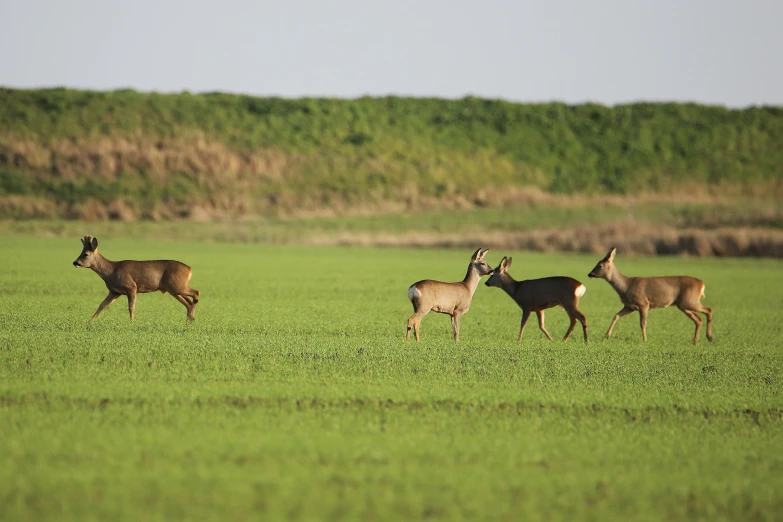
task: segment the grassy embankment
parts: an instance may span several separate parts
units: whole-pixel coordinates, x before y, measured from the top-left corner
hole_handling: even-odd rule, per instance
[[[238,218],[257,220],[243,228],[245,236],[258,236],[254,229],[272,228],[267,236],[296,237],[300,229],[318,230],[304,241],[372,243],[387,235],[381,244],[460,244],[458,232],[447,225],[455,216],[477,229],[499,221],[506,231],[518,233],[491,241],[511,246],[555,244],[560,250],[601,250],[607,236],[638,252],[742,253],[776,255],[783,241],[780,233],[783,168],[783,109],[771,107],[740,110],[681,104],[636,104],[609,108],[597,105],[521,104],[471,98],[456,100],[385,98],[292,100],[219,94],[142,94],[131,91],[89,92],[59,89],[27,91],[0,89],[0,216],[10,219],[155,220],[234,221]],[[541,233],[528,235],[531,214]],[[205,226],[201,233],[208,236],[215,226]],[[342,232],[322,235],[329,226]]]

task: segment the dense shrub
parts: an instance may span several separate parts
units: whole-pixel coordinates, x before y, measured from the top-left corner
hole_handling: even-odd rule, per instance
[[[783,179],[783,108],[757,107],[740,110],[691,104],[641,103],[612,107],[590,104],[571,106],[559,103],[523,104],[469,97],[457,100],[419,98],[301,99],[265,98],[217,93],[144,94],[129,90],[98,92],[63,89],[30,90],[0,89],[0,195],[40,195],[66,202],[143,198],[157,200],[175,196],[180,200],[249,195],[274,201],[286,195],[354,202],[401,198],[471,196],[477,189],[533,185],[551,192],[620,193],[669,190],[678,186],[775,183]],[[165,189],[175,182],[178,190]]]

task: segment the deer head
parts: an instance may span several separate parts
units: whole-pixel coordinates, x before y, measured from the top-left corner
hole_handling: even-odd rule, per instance
[[[83,246],[82,252],[79,256],[72,264],[76,267],[82,267],[89,268],[93,266],[97,253],[98,242],[97,239],[87,234],[81,241]]]
[[[493,270],[492,274],[485,284],[486,286],[495,287],[502,287],[504,281],[508,276],[507,271],[510,266],[512,262],[512,258],[508,258],[504,256],[500,262],[497,268]]]
[[[473,255],[471,259],[471,265],[477,272],[479,276],[487,275],[492,273],[493,269],[487,264],[484,258],[489,249],[482,250],[479,248]]]
[[[616,248],[612,247],[605,256],[592,270],[587,276],[591,278],[600,278],[607,279],[611,273],[613,266],[613,262],[616,252]]]

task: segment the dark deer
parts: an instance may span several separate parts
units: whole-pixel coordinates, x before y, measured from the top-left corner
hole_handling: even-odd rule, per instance
[[[104,280],[109,293],[92,317],[93,322],[103,310],[122,295],[127,295],[130,317],[134,320],[136,296],[139,293],[146,293],[160,291],[164,294],[168,292],[186,307],[188,320],[192,322],[200,295],[200,291],[187,287],[192,274],[192,268],[178,261],[168,260],[136,261],[128,260],[114,262],[107,259],[98,252],[98,239],[88,235],[82,239],[83,248],[81,254],[72,264],[76,267],[90,268]]]
[[[461,316],[468,312],[474,294],[482,276],[489,274],[493,271],[490,266],[484,261],[484,257],[488,250],[478,249],[471,258],[466,275],[463,281],[450,283],[431,280],[423,280],[413,284],[408,290],[408,297],[413,304],[414,314],[408,319],[406,336],[406,340],[410,340],[410,333],[412,328],[417,341],[419,341],[419,329],[422,318],[430,311],[450,315],[455,342],[459,340],[460,322]]]
[[[619,296],[624,306],[614,317],[606,334],[606,338],[610,337],[614,326],[619,318],[638,310],[640,314],[640,323],[644,341],[647,341],[646,328],[648,310],[656,308],[665,308],[673,304],[695,323],[695,332],[693,342],[697,343],[703,320],[696,313],[703,313],[707,318],[707,339],[712,341],[712,309],[702,305],[700,300],[704,295],[705,285],[701,280],[688,276],[638,277],[627,277],[620,273],[613,262],[617,249],[612,247],[604,257],[587,276],[591,278],[603,278],[612,286]]]
[[[499,265],[491,276],[486,282],[486,286],[502,288],[522,309],[522,316],[518,340],[522,339],[526,323],[531,313],[536,312],[540,329],[551,342],[552,338],[545,328],[544,323],[544,311],[555,306],[562,306],[570,318],[570,325],[563,339],[564,342],[569,338],[575,327],[577,320],[581,323],[584,335],[584,341],[588,343],[588,333],[586,316],[578,310],[578,304],[580,297],[584,295],[586,288],[581,282],[569,277],[559,276],[528,280],[516,281],[507,271],[512,262],[512,258],[503,257]]]

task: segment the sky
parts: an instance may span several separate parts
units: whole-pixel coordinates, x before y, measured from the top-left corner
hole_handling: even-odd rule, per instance
[[[377,0],[268,1],[206,0],[0,0],[0,86],[25,88],[61,86],[103,90],[122,88],[162,92],[232,92],[263,96],[348,98],[389,95],[458,98],[470,95],[514,101],[618,104],[639,101],[685,101],[734,107],[783,104],[783,0],[480,0]]]

